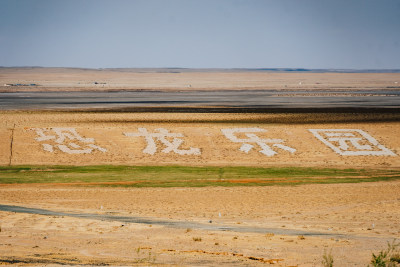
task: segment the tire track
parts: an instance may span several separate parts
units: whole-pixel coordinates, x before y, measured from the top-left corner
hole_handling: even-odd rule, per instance
[[[182,229],[192,229],[214,231],[228,231],[246,233],[260,233],[264,234],[268,233],[272,233],[276,235],[282,235],[297,236],[301,235],[306,236],[334,238],[346,238],[349,236],[345,235],[331,233],[313,232],[291,229],[268,228],[260,227],[255,227],[235,226],[216,224],[211,221],[208,224],[204,223],[184,221],[177,221],[156,219],[140,217],[126,216],[119,216],[103,214],[81,213],[74,213],[60,212],[43,209],[23,207],[22,206],[2,205],[0,203],[0,211],[33,214],[49,216],[65,216],[83,219],[87,219],[107,221],[116,221],[124,223],[132,223],[152,225],[158,225],[166,227]]]

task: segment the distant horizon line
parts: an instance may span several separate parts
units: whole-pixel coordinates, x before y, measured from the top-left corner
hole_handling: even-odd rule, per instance
[[[262,71],[269,72],[321,72],[344,73],[400,73],[400,69],[393,69],[389,68],[375,69],[364,68],[360,69],[346,68],[284,68],[243,68],[239,67],[225,68],[217,68],[213,67],[209,68],[175,67],[107,67],[101,68],[79,67],[54,67],[32,66],[0,66],[1,69],[32,69],[36,68],[47,69],[70,69],[93,70],[155,70],[169,70],[166,72],[171,72],[174,70],[184,70],[191,71],[195,70],[210,71],[217,71],[222,70],[229,71],[235,71],[264,72]]]

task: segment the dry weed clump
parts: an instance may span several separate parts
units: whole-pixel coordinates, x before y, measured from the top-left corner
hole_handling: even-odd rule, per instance
[[[270,239],[276,235],[273,233],[266,233],[265,236],[267,239]]]
[[[331,249],[328,253],[325,249],[324,251],[322,263],[323,266],[326,267],[333,267],[333,262],[334,262],[332,254],[332,250]]]
[[[393,240],[392,243],[387,242],[387,249],[383,250],[380,251],[376,256],[373,252],[372,256],[371,263],[373,267],[396,267],[400,266],[400,243],[397,243],[396,240]]]

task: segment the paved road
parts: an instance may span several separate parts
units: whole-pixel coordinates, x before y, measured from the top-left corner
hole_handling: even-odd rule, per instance
[[[241,91],[195,91],[173,92],[147,91],[90,92],[34,92],[0,93],[0,110],[65,109],[100,108],[106,109],[129,108],[158,107],[219,107],[242,108],[360,108],[400,108],[400,91],[357,91],[351,92],[329,91],[315,91],[311,92],[297,91],[245,90]]]

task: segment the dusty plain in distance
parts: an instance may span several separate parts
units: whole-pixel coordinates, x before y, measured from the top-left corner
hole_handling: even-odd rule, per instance
[[[257,90],[310,90],[314,89],[323,90],[400,90],[400,73],[319,73],[303,71],[299,72],[284,72],[252,71],[229,69],[224,70],[184,69],[87,69],[65,68],[0,68],[0,92],[25,91],[74,91],[143,90],[168,90],[172,91],[189,90],[242,90],[246,89]],[[7,84],[36,84],[39,86],[4,86]]]
[[[0,184],[0,205],[11,205],[50,210],[72,214],[92,214],[94,218],[80,218],[69,216],[56,216],[0,211],[0,264],[37,265],[94,265],[237,266],[254,266],[272,264],[279,266],[322,266],[322,255],[332,253],[335,266],[367,266],[371,259],[371,255],[385,249],[387,243],[400,236],[400,180],[363,183],[313,184],[293,186],[261,186],[150,188],[85,186],[70,184]],[[0,111],[0,162],[1,166],[34,165],[141,165],[284,167],[338,168],[400,170],[400,121],[398,113],[336,113],[211,114],[207,113],[137,113],[33,111]],[[329,73],[223,72],[160,70],[98,70],[25,68],[21,69],[0,69],[0,91],[119,90],[213,90],[217,89],[342,90],[399,90],[400,73]],[[341,156],[315,138],[307,129],[362,129],[398,156]],[[73,127],[82,137],[95,139],[97,145],[107,150],[84,154],[67,154],[57,150],[53,153],[43,150],[42,143],[35,141],[37,135],[34,128]],[[157,143],[159,150],[153,156],[142,153],[146,146],[144,138],[123,136],[123,132],[137,132],[140,126],[152,130],[162,128],[184,134],[182,148],[199,147],[202,155],[181,155],[160,152],[162,144]],[[277,149],[278,154],[271,157],[259,153],[259,148],[254,148],[248,153],[239,150],[242,144],[229,141],[220,130],[226,128],[251,128],[256,127],[269,130],[261,135],[266,138],[282,138],[287,146],[297,149],[294,153]],[[126,223],[118,217],[147,218],[150,223]],[[97,220],[95,215],[115,216],[115,220]],[[40,86],[2,86],[10,83],[35,84]],[[179,227],[167,223],[179,221]]]

